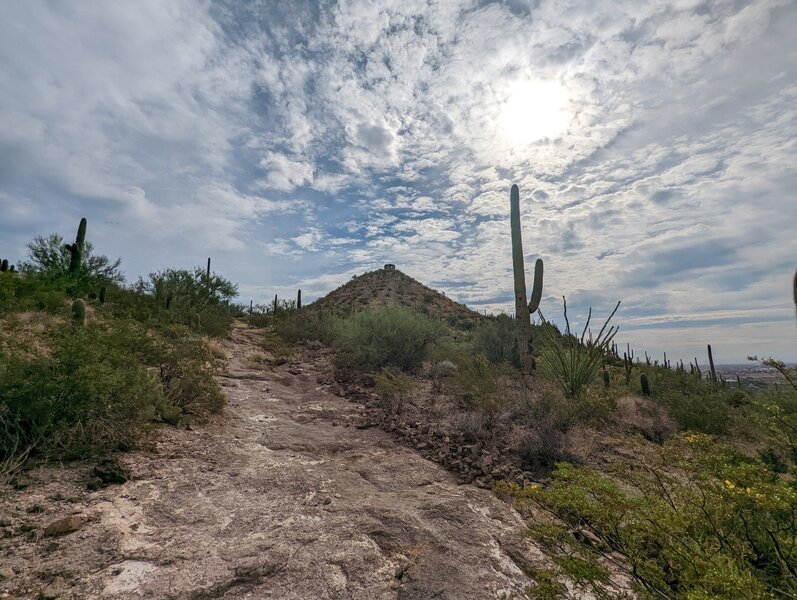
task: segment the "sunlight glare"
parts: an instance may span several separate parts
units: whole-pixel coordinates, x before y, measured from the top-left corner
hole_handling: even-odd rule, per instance
[[[513,84],[510,88],[505,102],[501,110],[502,127],[507,138],[514,146],[524,146],[542,139],[557,139],[566,129],[568,120],[565,110],[567,96],[564,87],[556,81],[526,81]]]

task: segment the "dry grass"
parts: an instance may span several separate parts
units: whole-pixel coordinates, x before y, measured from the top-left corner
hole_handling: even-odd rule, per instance
[[[677,429],[676,424],[663,408],[659,406],[649,399],[633,395],[627,395],[617,399],[617,409],[615,413],[615,422],[623,433],[639,434],[648,440],[659,443],[674,434]]]
[[[254,366],[260,366],[268,362],[269,362],[270,358],[268,354],[262,351],[255,351],[250,353],[246,358],[249,363]]]
[[[202,341],[214,357],[221,360],[227,360],[229,357],[229,353],[224,347],[219,340],[207,336],[203,336]]]

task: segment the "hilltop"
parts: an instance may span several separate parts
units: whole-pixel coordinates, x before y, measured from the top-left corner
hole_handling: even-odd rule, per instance
[[[369,307],[391,305],[399,305],[467,327],[482,318],[480,314],[448,298],[442,293],[426,286],[399,270],[383,268],[355,276],[350,281],[309,305],[319,311],[342,315],[348,314]]]

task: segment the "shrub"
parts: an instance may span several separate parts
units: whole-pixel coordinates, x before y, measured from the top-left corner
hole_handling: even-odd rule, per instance
[[[91,242],[84,242],[79,274],[69,274],[69,269],[71,253],[66,248],[63,237],[58,234],[51,234],[47,236],[38,236],[28,244],[28,259],[20,263],[20,271],[26,274],[41,276],[51,279],[67,278],[78,282],[81,288],[85,290],[107,283],[120,283],[124,281],[124,276],[120,270],[121,259],[110,260],[107,256],[94,254]]]
[[[189,326],[193,331],[214,336],[222,336],[227,333],[232,322],[233,315],[240,310],[230,303],[237,293],[237,287],[231,282],[215,273],[207,277],[205,269],[197,267],[192,270],[182,269],[167,269],[160,272],[150,273],[147,280],[140,278],[133,288],[136,293],[153,296],[160,315],[165,309],[169,322]]]
[[[401,414],[406,396],[410,393],[414,386],[412,378],[395,368],[389,367],[374,375],[374,382],[383,399],[384,407],[390,414]]]
[[[201,416],[220,410],[224,399],[213,377],[214,360],[210,350],[201,341],[189,339],[185,328],[167,328],[159,335],[136,321],[91,321],[84,326],[56,324],[45,331],[36,346],[29,346],[25,350],[0,348],[0,459],[4,460],[28,447],[40,455],[66,459],[89,456],[110,450],[130,447],[140,440],[153,411],[170,406]]]
[[[606,329],[619,306],[619,302],[604,324],[596,338],[585,341],[585,335],[589,329],[591,311],[580,337],[570,334],[569,325],[564,336],[558,334],[548,322],[540,315],[543,320],[543,327],[545,346],[541,354],[541,364],[543,372],[560,388],[566,397],[573,398],[580,396],[585,389],[594,382],[602,372],[606,351],[617,330],[611,327]],[[567,311],[565,302],[564,316],[567,321]]]
[[[430,345],[441,339],[445,332],[445,327],[440,323],[404,307],[396,306],[386,306],[368,309],[336,322],[333,327],[334,341],[340,352],[336,359],[336,366],[360,371],[373,372],[389,366],[405,371],[412,371],[420,366]]]
[[[63,311],[65,303],[68,297],[67,290],[68,282],[67,278],[54,279],[23,275],[9,276],[5,274],[0,279],[0,315],[5,316],[15,311],[38,310],[53,313]]]
[[[797,528],[793,517],[797,508],[797,491],[788,479],[777,477],[758,460],[750,459],[700,433],[678,436],[660,448],[641,451],[641,468],[617,467],[610,477],[595,470],[560,463],[549,486],[543,488],[537,485],[500,487],[514,495],[520,504],[535,505],[551,518],[535,523],[529,531],[552,552],[563,571],[598,588],[609,577],[604,558],[611,552],[613,565],[635,581],[649,596],[667,598],[756,598],[790,596],[797,593]]]
[[[70,326],[64,329],[51,329],[45,338],[50,350],[33,357],[12,352],[5,358],[0,376],[0,411],[5,428],[2,450],[6,458],[17,447],[33,446],[38,452],[64,458],[80,457],[115,448],[131,446],[141,435],[144,406],[158,403],[161,399],[158,383],[147,370],[140,357],[151,350],[151,342],[136,326],[124,325],[111,327],[98,324],[90,324],[84,327]]]
[[[658,404],[662,405],[680,428],[710,434],[726,434],[731,430],[740,413],[740,408],[749,403],[750,397],[747,392],[734,386],[719,386],[686,373],[660,368],[654,372],[654,383],[652,387],[652,396]]]
[[[219,365],[219,359],[214,353],[212,347],[201,340],[189,338],[187,329],[179,326],[173,326],[163,330],[152,357],[143,357],[148,364],[157,366],[166,401],[187,413],[203,419],[214,413],[218,413],[224,407],[224,397],[213,376]]]
[[[520,368],[520,362],[517,345],[516,322],[507,315],[501,315],[493,319],[488,319],[480,323],[473,331],[472,338],[474,349],[482,354],[493,364],[507,363],[516,368]]]
[[[300,311],[281,312],[271,321],[271,325],[280,337],[287,342],[293,343],[317,340],[326,343],[330,343],[332,339],[331,322],[327,316],[311,308],[306,308]]]

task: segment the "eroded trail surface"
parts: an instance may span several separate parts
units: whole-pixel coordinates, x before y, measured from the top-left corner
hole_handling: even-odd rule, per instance
[[[177,598],[382,599],[458,599],[525,598],[523,591],[531,582],[510,556],[541,557],[519,534],[523,526],[518,514],[487,491],[457,483],[450,474],[376,428],[358,429],[361,406],[331,393],[322,381],[330,381],[328,359],[322,352],[291,365],[256,367],[246,358],[257,350],[258,329],[235,329],[226,345],[230,355],[227,373],[219,379],[229,399],[224,414],[207,425],[164,429],[154,450],[123,455],[122,461],[134,474],[134,480],[91,493],[81,485],[79,468],[33,470],[31,487],[3,500],[3,509],[10,511],[9,530],[25,522],[36,529],[0,541],[6,548],[1,564],[11,565],[18,574],[1,584],[12,597],[36,597],[55,576],[64,578],[60,598]],[[56,538],[41,537],[41,529],[55,519],[72,514],[80,515],[83,525],[75,532]],[[26,512],[30,505],[41,505],[45,512]]]

